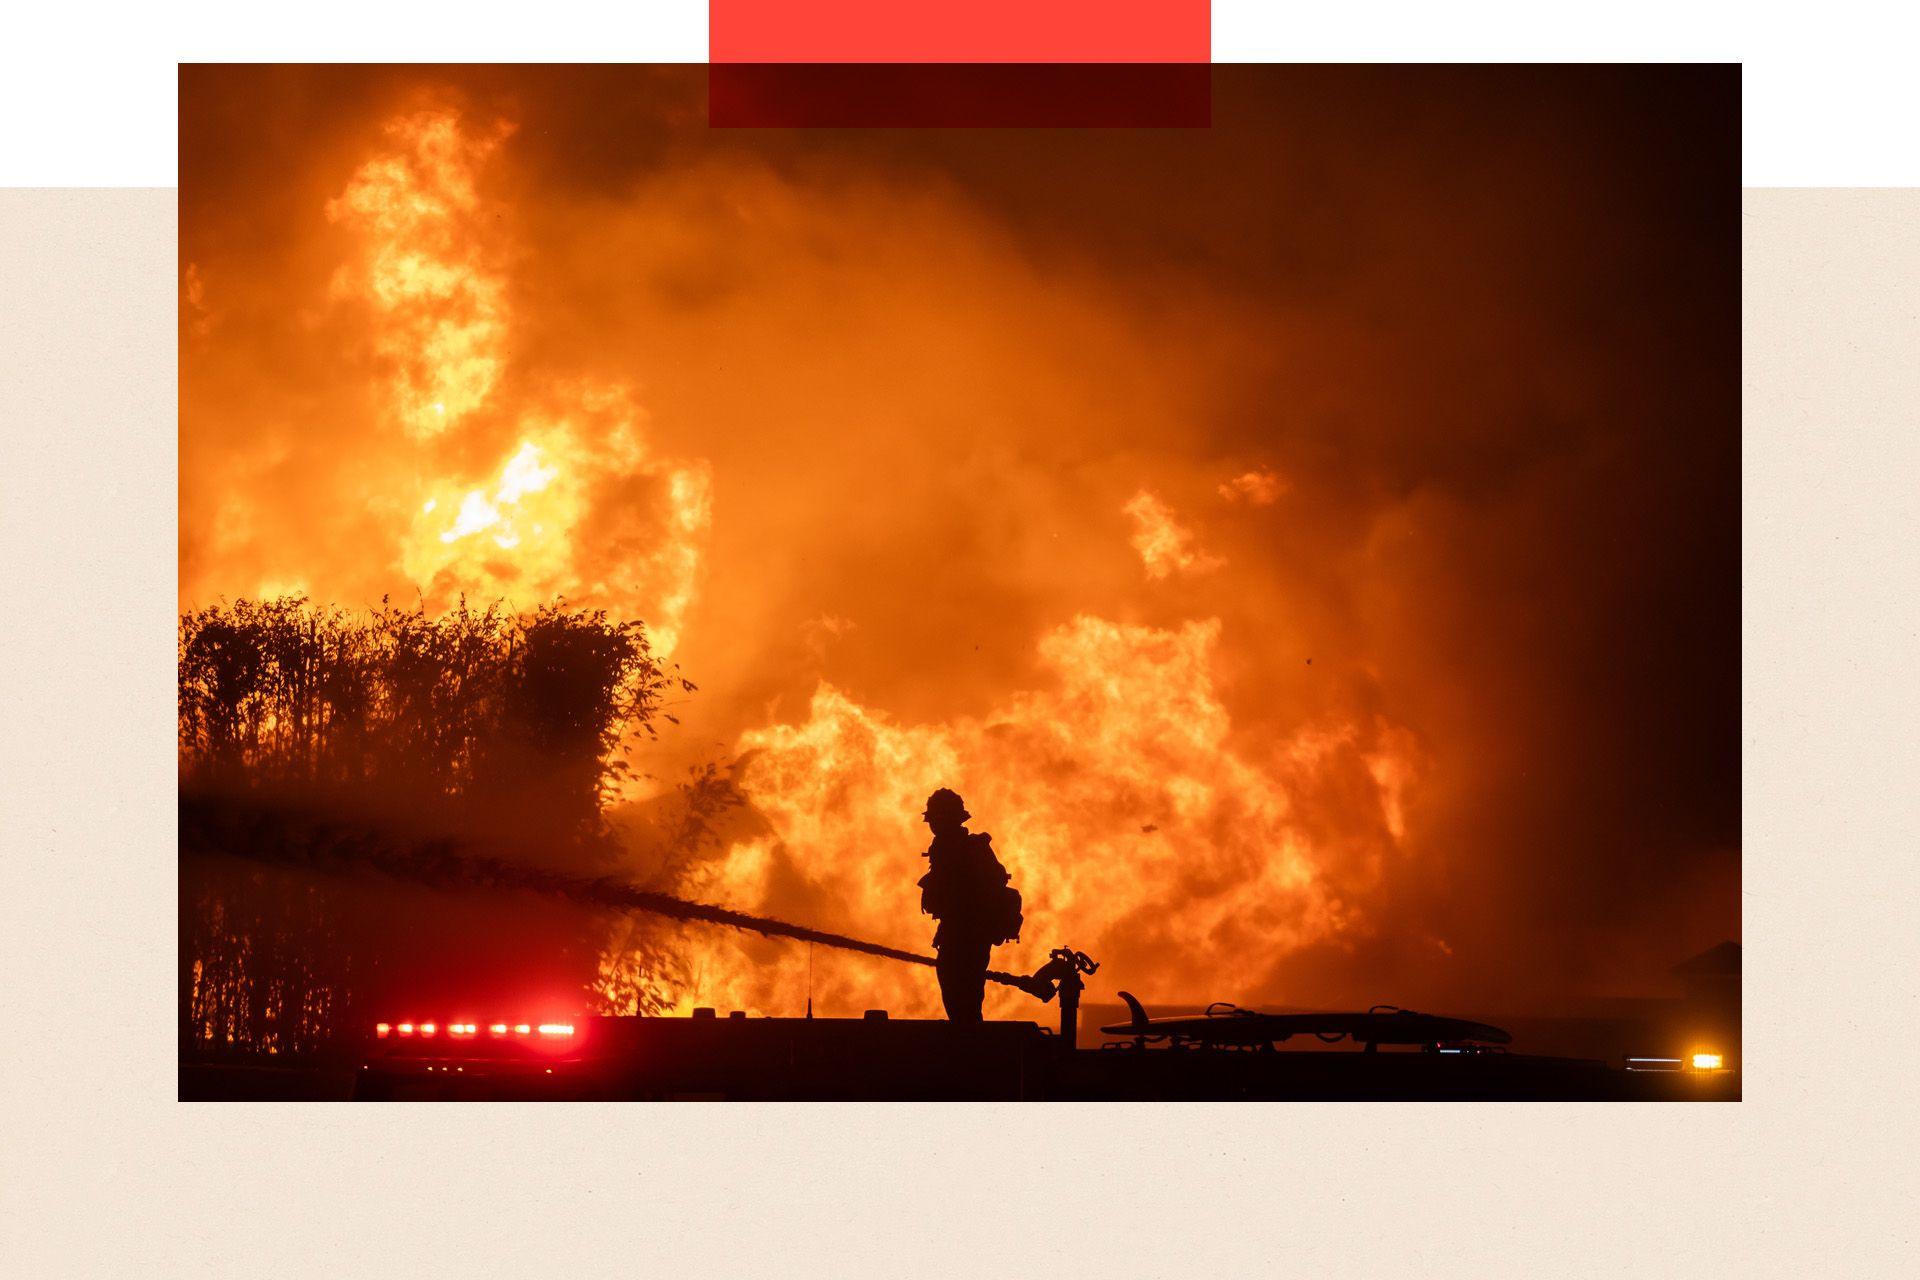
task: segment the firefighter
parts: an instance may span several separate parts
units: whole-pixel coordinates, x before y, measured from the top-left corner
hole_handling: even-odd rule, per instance
[[[934,835],[926,854],[930,868],[920,880],[923,911],[940,921],[933,940],[937,955],[936,970],[948,1019],[955,1023],[980,1023],[985,982],[992,946],[1018,938],[1021,924],[1021,900],[991,847],[991,835],[970,832],[964,826],[970,817],[959,794],[942,787],[928,798],[922,817]]]

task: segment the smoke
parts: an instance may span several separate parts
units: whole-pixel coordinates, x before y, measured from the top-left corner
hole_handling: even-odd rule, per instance
[[[663,779],[700,760],[732,761],[757,820],[682,867],[675,895],[913,949],[927,939],[916,901],[919,802],[937,784],[959,788],[1029,899],[1029,939],[1008,967],[1069,943],[1148,998],[1499,1005],[1634,988],[1738,927],[1737,79],[1701,69],[1220,69],[1210,131],[707,131],[698,69],[191,69],[182,82],[182,604],[294,585],[329,601],[568,596],[644,619],[701,687],[646,765]],[[793,1005],[800,948],[717,937],[689,944],[671,1003]],[[825,1000],[924,1011],[935,999],[924,977],[853,958],[818,976]],[[429,204],[393,215],[394,184]]]

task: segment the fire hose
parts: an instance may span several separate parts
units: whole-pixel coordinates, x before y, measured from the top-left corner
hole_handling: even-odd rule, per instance
[[[215,851],[275,865],[339,874],[358,867],[429,887],[487,888],[533,892],[592,907],[651,914],[670,919],[707,923],[925,966],[936,966],[937,958],[832,932],[645,889],[614,877],[582,877],[465,851],[446,839],[400,844],[362,829],[279,807],[181,796],[181,851]],[[988,970],[986,980],[1023,991],[1045,1002],[1060,998],[1063,1037],[1072,1048],[1082,974],[1093,974],[1099,966],[1083,953],[1062,947],[1053,950],[1047,963],[1030,976]]]

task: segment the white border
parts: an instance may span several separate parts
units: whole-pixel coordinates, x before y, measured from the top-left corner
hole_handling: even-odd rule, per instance
[[[0,186],[174,185],[176,178],[176,64],[183,61],[564,61],[703,62],[708,53],[706,0],[653,0],[623,7],[600,0],[549,0],[536,6],[499,0],[340,0],[320,8],[285,7],[230,0],[163,6],[115,1],[104,5],[16,5],[0,57]],[[1912,73],[1913,8],[1874,0],[1829,0],[1817,8],[1716,0],[1628,0],[1613,4],[1551,4],[1533,0],[1377,0],[1362,4],[1214,0],[1213,43],[1215,61],[1709,61],[1745,63],[1745,182],[1749,185],[1920,185],[1920,147],[1912,146],[1912,121],[1920,118],[1920,77]]]

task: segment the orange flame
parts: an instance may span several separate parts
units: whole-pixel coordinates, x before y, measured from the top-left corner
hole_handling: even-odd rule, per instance
[[[1142,489],[1122,509],[1135,523],[1132,545],[1141,556],[1148,578],[1163,579],[1175,574],[1202,574],[1221,567],[1226,561],[1196,549],[1192,532],[1178,522],[1172,509],[1153,492]]]
[[[987,715],[932,725],[904,725],[823,683],[802,723],[772,725],[743,734],[739,784],[776,834],[739,842],[698,870],[686,888],[696,897],[774,913],[807,903],[814,923],[921,950],[932,929],[911,889],[928,836],[916,818],[927,794],[941,784],[958,786],[1028,901],[1024,940],[996,953],[996,965],[1027,972],[1054,946],[1071,944],[1134,973],[1136,985],[1182,992],[1254,990],[1297,947],[1341,937],[1353,910],[1321,872],[1288,800],[1287,776],[1363,748],[1352,729],[1311,731],[1261,760],[1237,745],[1215,685],[1217,619],[1162,630],[1083,615],[1044,634],[1037,649],[1052,686],[1016,694]],[[793,1013],[808,985],[804,950],[723,936],[692,940],[691,986],[667,1001],[677,1009],[703,1004]],[[939,1013],[931,974],[837,957],[828,976],[813,979],[815,1003],[843,1012],[881,1003],[909,1016]],[[1373,840],[1384,848],[1399,838],[1398,789],[1413,770],[1410,742],[1388,730],[1364,749],[1380,771]],[[1036,1007],[1023,996],[996,989],[989,1005],[1001,1015],[1033,1017]]]
[[[327,205],[327,217],[365,233],[365,256],[356,270],[343,269],[333,284],[338,295],[367,298],[382,318],[376,346],[392,363],[396,414],[410,434],[429,438],[446,430],[483,405],[501,374],[505,347],[504,280],[489,268],[474,225],[482,212],[474,172],[513,130],[504,121],[478,137],[465,132],[454,112],[429,111],[393,120],[385,130],[400,149],[363,164],[342,194]]]
[[[486,224],[492,210],[481,194],[480,171],[515,130],[505,121],[472,133],[455,112],[440,109],[403,116],[385,129],[394,149],[365,162],[327,209],[328,217],[358,235],[362,255],[333,279],[334,295],[369,306],[375,348],[390,364],[390,412],[408,438],[421,442],[424,477],[415,483],[406,528],[397,531],[396,567],[433,604],[449,604],[456,594],[529,603],[558,596],[646,620],[656,654],[672,654],[695,598],[710,515],[710,481],[705,463],[657,458],[644,439],[645,416],[621,384],[574,384],[511,396],[503,386],[512,336],[502,249]],[[480,419],[505,412],[509,436],[477,470],[467,459],[486,454],[490,434]]]

